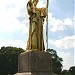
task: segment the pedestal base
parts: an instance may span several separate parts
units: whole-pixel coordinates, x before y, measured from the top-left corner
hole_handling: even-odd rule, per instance
[[[30,52],[25,52],[21,54],[20,54],[18,62],[18,73],[14,75],[54,75],[52,72],[52,65],[51,67],[52,63],[52,57],[50,53],[42,51],[28,51]]]
[[[52,65],[51,67],[52,63],[52,58],[50,53],[42,51],[32,51],[23,53],[19,56],[18,67],[18,71],[19,73],[28,72],[32,72],[30,73],[37,72],[51,72],[52,70]]]

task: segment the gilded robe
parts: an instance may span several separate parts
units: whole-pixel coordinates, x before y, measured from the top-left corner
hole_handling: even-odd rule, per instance
[[[44,45],[43,32],[43,28],[44,20],[46,16],[46,8],[40,8],[34,7],[33,9],[32,4],[33,3],[28,2],[27,7],[28,14],[29,16],[30,24],[29,31],[29,35],[27,43],[27,47],[26,50],[33,50],[44,51],[45,49]],[[34,10],[34,8],[35,8],[35,9]]]

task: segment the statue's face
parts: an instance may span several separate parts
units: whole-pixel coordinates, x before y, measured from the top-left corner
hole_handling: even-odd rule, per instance
[[[34,3],[36,3],[36,6],[39,0],[33,0]]]
[[[33,0],[33,1],[35,5],[36,6],[39,0]]]
[[[38,2],[40,0],[33,0],[33,2]]]

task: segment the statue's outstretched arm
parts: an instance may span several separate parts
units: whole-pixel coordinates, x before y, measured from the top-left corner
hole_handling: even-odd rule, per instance
[[[27,9],[29,16],[32,10],[31,7],[32,9],[32,0],[29,0],[27,4]]]

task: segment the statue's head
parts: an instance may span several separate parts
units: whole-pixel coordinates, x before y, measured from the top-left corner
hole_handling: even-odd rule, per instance
[[[33,0],[33,2],[35,3],[35,7],[39,1],[40,0]]]
[[[37,2],[37,4],[39,0],[33,0],[33,2]]]

